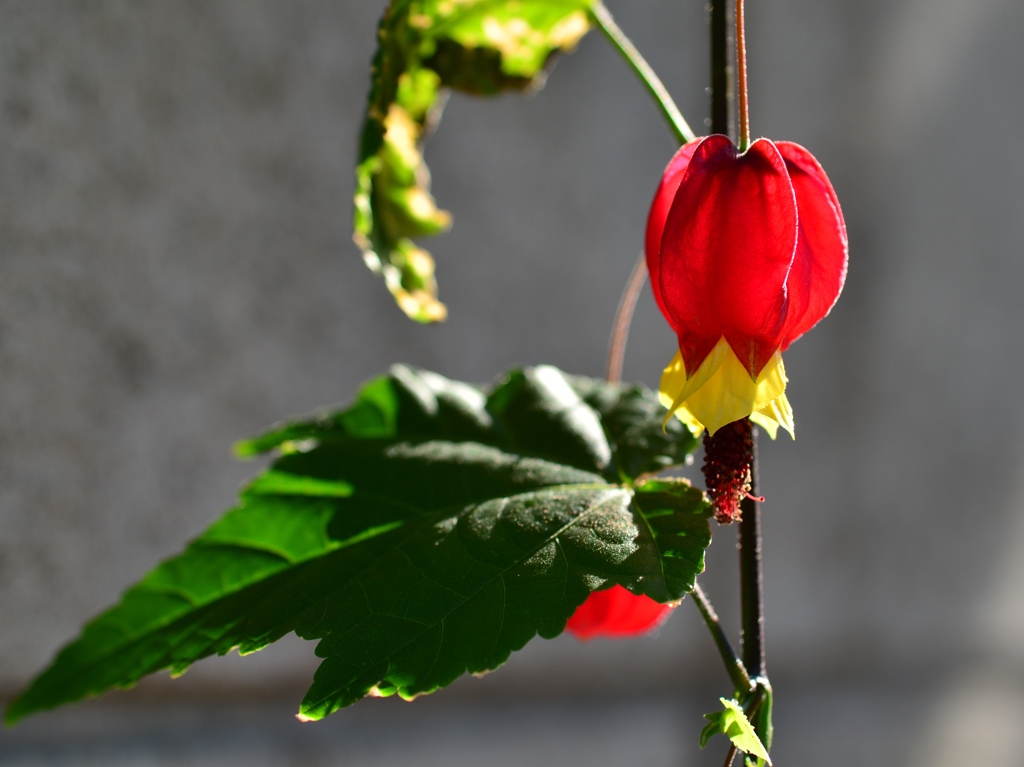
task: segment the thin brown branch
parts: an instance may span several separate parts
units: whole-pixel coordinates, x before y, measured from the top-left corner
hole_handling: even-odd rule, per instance
[[[735,0],[735,24],[737,68],[738,122],[738,148],[740,152],[745,152],[750,144],[747,73],[746,41],[744,11],[744,0]]]
[[[738,752],[738,748],[734,745],[732,745],[728,753],[725,761],[723,767],[731,767]]]
[[[632,319],[641,291],[647,276],[646,257],[641,253],[632,271],[619,301],[609,342],[606,375],[608,382],[617,383],[621,381],[626,346]]]

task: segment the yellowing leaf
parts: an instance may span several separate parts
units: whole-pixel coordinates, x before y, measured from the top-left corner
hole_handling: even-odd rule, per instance
[[[380,22],[371,89],[362,136],[354,196],[353,237],[370,269],[381,275],[400,308],[413,319],[426,323],[444,320],[448,311],[438,300],[433,257],[413,240],[443,233],[451,226],[451,214],[438,208],[430,192],[430,176],[422,155],[422,142],[439,119],[447,87],[478,95],[490,95],[506,90],[536,89],[544,85],[544,68],[554,51],[571,50],[590,27],[587,11],[594,0],[393,0]]]

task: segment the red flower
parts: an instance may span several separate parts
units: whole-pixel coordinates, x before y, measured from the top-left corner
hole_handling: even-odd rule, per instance
[[[727,136],[715,135],[682,146],[666,169],[650,210],[646,236],[646,256],[656,302],[678,337],[679,353],[664,374],[661,390],[663,401],[695,429],[707,427],[712,433],[725,424],[750,415],[773,434],[779,424],[792,431],[792,413],[784,393],[786,380],[780,352],[827,315],[842,289],[847,269],[847,235],[838,200],[824,171],[809,152],[797,144],[760,139],[741,155]]]
[[[566,628],[579,639],[585,640],[601,636],[610,637],[621,637],[639,635],[655,630],[663,623],[673,608],[655,601],[646,596],[637,596],[617,585],[609,589],[591,593],[587,599],[575,612],[568,622]]]
[[[678,336],[679,350],[662,377],[661,401],[696,432],[706,427],[712,433],[727,424],[749,416],[774,438],[779,425],[793,433],[792,411],[785,394],[786,378],[780,353],[830,312],[844,284],[847,265],[847,236],[839,202],[824,171],[809,152],[797,144],[760,139],[741,155],[726,136],[715,135],[685,144],[668,164],[650,209],[645,241],[647,262],[656,303]],[[582,640],[596,636],[627,636],[648,632],[663,622],[671,608],[618,587],[592,593],[569,620],[566,628]]]

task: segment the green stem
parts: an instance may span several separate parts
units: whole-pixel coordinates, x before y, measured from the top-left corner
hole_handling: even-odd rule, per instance
[[[697,138],[658,76],[617,24],[608,10],[600,1],[591,8],[592,20],[616,48],[641,80],[660,108],[680,144],[685,144]],[[607,367],[607,381],[614,383],[620,382],[631,320],[642,288],[647,275],[645,257],[642,252],[624,289],[616,314],[610,339]]]
[[[661,80],[629,39],[618,26],[608,10],[600,1],[591,8],[591,17],[610,42],[615,46],[644,84],[659,106],[664,116],[681,144],[694,140],[696,136],[680,112]]]
[[[695,582],[692,592],[694,601],[711,633],[731,680],[738,695],[745,694],[754,689],[754,685],[744,665],[733,648],[720,624],[717,614],[699,585]]]

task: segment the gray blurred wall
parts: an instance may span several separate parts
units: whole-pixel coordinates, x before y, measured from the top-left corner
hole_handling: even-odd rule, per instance
[[[353,160],[380,1],[228,0],[209,2],[2,0],[0,15],[0,688],[12,692],[125,587],[204,528],[259,466],[234,462],[229,445],[277,419],[350,398],[360,382],[403,360],[467,381],[486,381],[514,363],[553,363],[575,373],[601,375],[614,304],[640,247],[647,205],[674,143],[640,86],[599,36],[589,35],[534,98],[452,99],[426,151],[437,198],[456,217],[452,233],[430,242],[451,320],[423,328],[403,318],[349,241]],[[763,446],[768,651],[773,681],[793,699],[824,689],[849,721],[899,697],[893,763],[940,764],[1015,762],[1024,740],[1024,397],[1024,100],[1024,4],[1011,0],[765,0],[748,4],[753,132],[807,145],[827,169],[842,201],[850,232],[851,264],[846,291],[830,318],[786,355],[799,437]],[[473,684],[501,695],[607,695],[725,689],[726,683],[692,607],[686,604],[656,638],[620,643],[535,642],[498,674]],[[608,0],[622,25],[651,60],[695,126],[706,115],[706,30],[702,0]],[[208,661],[171,686],[182,696],[293,685],[313,668],[312,647],[293,640],[252,658]],[[672,352],[673,338],[645,292],[634,325],[625,374],[653,385]],[[722,529],[711,549],[706,580],[722,614],[735,614],[733,530]],[[875,739],[869,722],[849,738]]]

